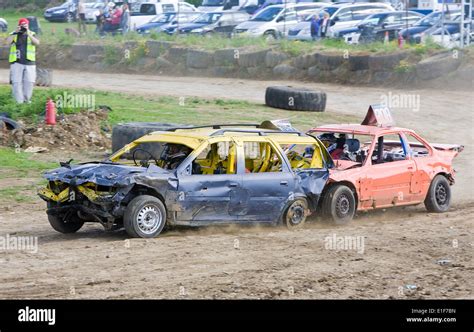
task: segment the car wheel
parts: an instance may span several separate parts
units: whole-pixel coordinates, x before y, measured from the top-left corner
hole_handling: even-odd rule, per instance
[[[71,210],[64,215],[52,215],[48,214],[48,220],[53,229],[58,232],[66,234],[71,233],[75,233],[84,225],[84,221],[79,218],[76,210]]]
[[[166,210],[162,202],[156,197],[148,195],[141,195],[131,200],[127,207],[124,214],[124,228],[131,237],[152,238],[158,236],[164,228],[166,221]]]
[[[426,209],[430,212],[440,213],[448,210],[450,206],[451,198],[451,190],[450,185],[447,179],[442,175],[437,175],[432,181],[426,197],[424,202]]]
[[[274,31],[266,31],[263,35],[266,40],[269,41],[274,41],[278,38],[277,37]]]
[[[66,16],[66,21],[67,23],[71,23],[74,22],[74,15],[72,13],[68,13]]]
[[[285,212],[283,220],[287,228],[291,230],[295,229],[302,228],[306,220],[308,207],[307,201],[303,199],[298,199],[291,203]]]
[[[324,217],[331,221],[335,224],[339,225],[346,224],[352,220],[355,213],[356,208],[356,204],[354,194],[350,188],[344,185],[333,185],[324,195],[322,205],[322,213]]]

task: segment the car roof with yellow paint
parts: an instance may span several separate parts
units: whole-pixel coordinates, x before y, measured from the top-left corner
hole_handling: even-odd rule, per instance
[[[195,148],[204,141],[213,138],[218,138],[227,137],[231,138],[246,137],[259,137],[263,140],[270,139],[277,143],[282,144],[313,143],[315,139],[298,131],[284,131],[276,127],[272,128],[268,121],[258,125],[254,124],[218,125],[205,126],[185,128],[179,128],[169,131],[155,131],[136,140],[135,143],[140,143],[162,141],[173,143],[181,143]]]

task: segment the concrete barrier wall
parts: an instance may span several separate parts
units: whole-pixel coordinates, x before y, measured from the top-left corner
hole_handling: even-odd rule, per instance
[[[318,52],[296,56],[292,56],[273,49],[253,51],[242,49],[225,49],[214,51],[198,50],[175,45],[164,41],[150,41],[140,43],[132,41],[126,43],[122,46],[74,45],[69,49],[49,54],[46,47],[40,47],[40,63],[44,62],[45,66],[97,71],[139,72],[143,73],[247,78],[252,79],[286,79],[353,84],[369,84],[376,85],[400,82],[412,82],[436,79],[457,70],[462,63],[462,56],[455,58],[449,53],[442,53],[418,62],[412,59],[413,55],[408,51],[401,50],[391,54],[364,54],[328,53]],[[0,48],[0,56],[4,53]]]

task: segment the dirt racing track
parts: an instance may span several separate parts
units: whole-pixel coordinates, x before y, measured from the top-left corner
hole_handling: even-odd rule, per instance
[[[474,268],[472,256],[474,243],[473,228],[474,197],[473,192],[473,98],[470,89],[452,91],[430,90],[413,91],[305,83],[299,85],[325,91],[328,95],[326,111],[364,116],[369,104],[380,102],[382,96],[412,93],[420,97],[420,107],[414,111],[393,107],[394,116],[399,126],[412,128],[431,142],[463,144],[466,149],[455,159],[454,166],[458,172],[453,192],[453,204],[449,212],[442,214],[427,213],[423,206],[391,209],[359,214],[351,224],[337,227],[312,219],[304,229],[293,231],[280,227],[209,227],[197,229],[181,228],[171,230],[154,239],[129,239],[124,231],[105,233],[101,226],[87,225],[76,234],[65,235],[54,232],[47,221],[43,202],[19,203],[2,210],[0,217],[1,233],[19,236],[38,236],[38,252],[18,251],[0,252],[0,261],[3,267],[0,288],[1,298],[473,298]],[[55,71],[55,84],[60,86],[147,94],[249,100],[263,103],[266,86],[288,84],[284,82],[198,78],[182,78],[81,73]],[[354,240],[352,249],[337,247],[347,239]],[[6,70],[0,70],[0,83],[5,83]]]

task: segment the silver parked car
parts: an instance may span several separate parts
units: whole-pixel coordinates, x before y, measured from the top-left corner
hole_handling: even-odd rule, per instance
[[[394,11],[393,7],[387,3],[356,3],[352,4],[342,3],[344,4],[338,3],[323,8],[322,11],[327,12],[329,15],[331,27],[328,30],[327,37],[333,37],[337,35],[339,31],[348,28],[357,26],[361,20],[372,14],[380,12]],[[312,17],[308,17],[305,21],[301,22],[290,29],[288,33],[288,39],[295,40],[311,40],[310,23]]]

